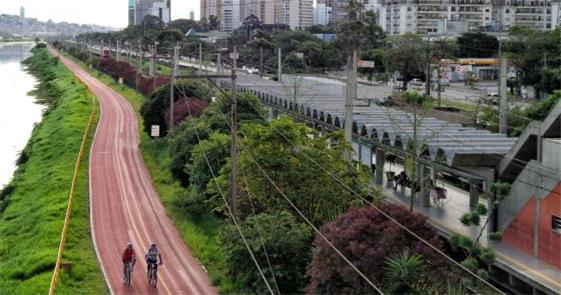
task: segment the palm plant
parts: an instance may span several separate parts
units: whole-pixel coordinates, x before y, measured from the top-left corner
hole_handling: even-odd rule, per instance
[[[403,294],[416,293],[416,286],[420,278],[420,272],[423,262],[422,256],[418,254],[411,255],[407,249],[400,254],[386,258],[385,266],[389,283],[388,291],[392,293]]]

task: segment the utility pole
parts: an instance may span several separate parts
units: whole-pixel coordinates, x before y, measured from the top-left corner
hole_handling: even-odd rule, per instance
[[[150,77],[154,77],[155,75],[155,68],[156,50],[156,43],[153,44],[155,45],[152,45],[150,50],[151,56],[149,68],[149,75]]]
[[[431,64],[430,53],[430,37],[428,33],[427,34],[427,39],[426,58],[426,63],[427,61],[426,68],[426,90],[425,92],[426,96],[430,96],[431,78],[431,69],[430,62]]]
[[[178,66],[179,50],[180,48],[177,44],[174,48],[174,52],[173,63],[171,79],[170,100],[170,120],[169,125],[168,132],[171,131],[171,130],[174,125],[174,94],[176,78],[178,74]]]
[[[506,57],[500,55],[500,74],[499,103],[499,132],[503,134],[507,134],[507,114],[508,110],[507,93],[507,72],[506,74],[507,62]]]
[[[104,51],[104,41],[102,38],[100,48],[100,58],[103,57]]]
[[[117,46],[116,59],[118,63],[120,60],[120,40],[117,40]]]
[[[200,63],[199,68],[199,75],[202,75],[203,73],[203,60],[202,43],[199,43],[199,65]]]
[[[88,44],[89,52],[89,60],[90,64],[92,63],[93,59],[93,49],[91,41],[88,41],[89,45]]]
[[[282,80],[282,50],[279,46],[278,51],[278,62],[277,79],[278,79],[277,81],[281,82]]]
[[[259,73],[260,77],[263,77],[263,48],[264,47],[260,46],[259,57],[259,63],[260,61],[259,69]]]
[[[353,49],[348,63],[347,70],[346,94],[345,111],[344,136],[345,141],[350,145],[352,141],[352,132],[353,110],[353,105],[357,95],[357,50]],[[350,154],[346,155],[347,160],[351,160]]]
[[[222,63],[222,53],[220,52],[218,52],[217,57],[217,66],[218,74],[221,75],[223,74]]]
[[[237,218],[238,214],[237,213],[237,158],[238,154],[237,145],[237,88],[236,79],[237,55],[238,55],[236,45],[233,48],[232,61],[233,59],[231,74],[232,93],[231,100],[231,180],[230,186],[231,196],[230,205],[232,213],[232,218]]]
[[[442,73],[441,68],[441,64],[440,60],[439,60],[437,72],[437,88],[438,86],[437,93],[437,106],[440,107],[441,107],[442,104],[441,95],[442,90],[441,85],[441,77]]]

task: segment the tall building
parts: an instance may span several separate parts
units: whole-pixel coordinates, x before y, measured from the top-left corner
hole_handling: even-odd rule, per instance
[[[135,11],[135,24],[141,24],[144,17],[150,15],[158,17],[165,23],[169,23],[171,20],[171,0],[136,0]]]
[[[219,17],[221,31],[231,32],[239,27],[241,23],[240,13],[243,8],[241,8],[240,1],[246,1],[244,0],[223,0],[220,7],[221,9]]]
[[[316,4],[316,7],[314,7],[314,13],[313,24],[316,25],[327,25],[331,23],[331,18],[332,8],[326,5],[325,1],[319,0],[318,0]]]
[[[190,11],[189,14],[189,18],[190,20],[194,20],[195,18],[195,12],[194,11]]]
[[[22,7],[20,7],[20,17],[25,18],[25,9],[22,5]]]
[[[221,21],[222,17],[222,0],[200,0],[200,15],[201,13],[200,19],[205,19],[207,20],[212,16],[218,17],[216,18]]]
[[[503,30],[516,25],[523,25],[542,30],[548,30],[553,29],[559,25],[559,1],[554,1],[542,0],[538,1],[522,0],[504,0],[504,6],[496,6],[494,12],[494,18],[499,25],[502,19]]]
[[[134,25],[135,23],[135,17],[136,5],[136,1],[134,0],[129,0],[128,7],[128,25]]]
[[[504,5],[497,5],[497,0],[383,0],[380,10],[380,25],[387,34],[420,33],[420,34],[433,33],[458,34],[465,32],[494,31],[501,29],[506,30],[515,25],[521,25],[528,26],[543,30],[550,30],[559,26],[560,16],[560,1],[516,0],[502,0]]]
[[[284,0],[283,7],[283,16],[284,18],[283,23],[289,25],[291,29],[295,30],[298,29],[303,29],[313,24],[313,0]]]

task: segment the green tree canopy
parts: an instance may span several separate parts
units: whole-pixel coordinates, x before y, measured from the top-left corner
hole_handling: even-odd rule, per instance
[[[307,226],[298,222],[291,214],[285,211],[270,214],[261,214],[247,218],[241,225],[241,229],[247,241],[262,269],[271,287],[276,291],[275,281],[281,294],[297,294],[301,292],[307,281],[305,277],[305,269],[311,255],[311,229]],[[245,293],[252,294],[262,294],[267,293],[267,288],[243,242],[236,228],[232,225],[228,225],[222,232],[220,236],[220,241],[225,251],[228,271],[235,281],[239,283]],[[266,250],[272,267],[268,268]]]
[[[240,218],[251,213],[247,195],[251,192],[257,211],[269,213],[285,210],[296,213],[284,198],[258,168],[256,162],[296,206],[313,222],[318,225],[334,219],[339,214],[346,211],[351,205],[360,203],[349,191],[306,157],[311,158],[322,167],[336,176],[340,181],[371,200],[379,201],[381,198],[379,193],[370,188],[369,182],[371,178],[369,170],[361,167],[357,169],[355,165],[343,160],[343,152],[349,150],[340,133],[321,136],[314,130],[302,124],[295,123],[289,117],[283,117],[266,126],[262,125],[250,124],[243,127],[238,164],[240,172],[238,184]],[[229,191],[229,169],[223,169],[220,174],[220,182],[224,192]],[[209,186],[215,200],[220,197],[215,188]],[[221,201],[216,203],[217,210],[224,210]]]

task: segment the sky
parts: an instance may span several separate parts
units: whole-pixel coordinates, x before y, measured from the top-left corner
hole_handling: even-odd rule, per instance
[[[119,28],[126,27],[128,19],[128,0],[0,0],[0,14],[6,14],[19,15],[20,7],[25,7],[26,13],[26,17],[38,19],[44,21],[51,19],[56,22],[66,21],[71,23],[104,25]],[[172,19],[185,18],[189,18],[189,11],[195,11],[195,18],[199,19],[199,0],[172,0]]]

